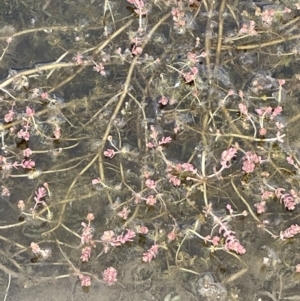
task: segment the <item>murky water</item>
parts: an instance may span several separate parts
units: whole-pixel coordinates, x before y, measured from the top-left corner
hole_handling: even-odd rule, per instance
[[[298,155],[299,83],[298,65],[299,3],[284,0],[279,3],[236,1],[66,1],[44,0],[37,4],[30,1],[14,1],[0,3],[0,42],[3,50],[0,60],[1,153],[0,158],[2,195],[0,217],[0,284],[4,300],[147,300],[177,301],[182,300],[295,300],[299,280],[298,235],[298,217],[300,160]]]

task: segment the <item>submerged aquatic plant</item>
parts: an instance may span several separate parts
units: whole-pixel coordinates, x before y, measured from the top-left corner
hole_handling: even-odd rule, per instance
[[[299,200],[299,135],[297,127],[299,117],[298,94],[299,83],[298,62],[299,45],[297,4],[256,2],[234,1],[179,1],[129,0],[116,3],[106,0],[100,4],[93,1],[87,2],[84,10],[71,6],[62,20],[44,19],[45,13],[38,8],[43,25],[16,30],[13,26],[4,26],[0,31],[2,70],[7,70],[0,83],[0,105],[2,110],[0,168],[2,176],[3,218],[1,239],[9,253],[8,261],[21,273],[27,270],[22,255],[30,244],[34,256],[31,268],[35,269],[41,259],[47,257],[47,264],[60,264],[64,273],[53,278],[76,276],[85,289],[95,282],[111,285],[120,280],[127,287],[154,283],[153,298],[162,299],[156,295],[166,275],[172,280],[194,282],[196,289],[188,289],[182,284],[182,290],[193,291],[194,299],[225,300],[247,299],[245,283],[251,284],[258,300],[261,287],[270,290],[266,294],[272,299],[288,298],[292,280],[287,284],[282,276],[298,272],[298,262],[292,255],[297,251],[299,227],[295,222]],[[53,7],[49,4],[47,16],[54,16]],[[289,240],[289,244],[279,244],[273,239]],[[23,54],[23,45],[32,45]],[[40,62],[40,57],[54,60]],[[12,68],[11,62],[21,65]]]

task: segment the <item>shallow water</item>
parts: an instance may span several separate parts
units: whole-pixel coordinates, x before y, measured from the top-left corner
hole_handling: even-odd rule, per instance
[[[297,223],[299,198],[298,121],[299,117],[298,88],[298,5],[284,1],[278,5],[258,4],[261,11],[240,1],[224,1],[214,4],[203,1],[150,1],[142,8],[143,14],[140,18],[132,2],[82,1],[64,2],[48,0],[35,5],[30,1],[0,3],[0,40],[3,51],[0,62],[2,127],[1,171],[2,203],[0,214],[0,284],[4,300],[98,300],[159,300],[168,301],[191,300],[294,300],[299,279],[296,269],[299,244],[296,232],[292,238],[280,239],[280,232]],[[104,283],[103,273],[110,266],[117,270],[117,282],[110,286]],[[91,278],[91,287],[81,287],[80,274]],[[91,247],[87,262],[82,259],[84,247]],[[110,240],[104,241],[105,231],[115,231]],[[30,246],[33,241],[42,249],[37,254]],[[223,153],[233,148],[237,149],[233,156]],[[24,164],[33,164],[30,160],[35,162],[34,169],[24,168]],[[51,256],[42,259],[45,250],[51,250]],[[23,152],[30,147],[33,153],[26,157]],[[128,239],[128,229],[135,232],[134,237]],[[253,31],[246,34],[238,31],[242,28]],[[88,220],[89,213],[93,213],[96,219]],[[44,187],[45,195],[39,195],[39,189]],[[7,78],[10,69],[18,70]],[[9,189],[10,195],[5,196],[5,188]],[[24,202],[24,208],[20,208],[20,199]],[[289,36],[283,44],[282,36]],[[252,20],[257,24],[251,30]],[[36,112],[26,111],[27,106]]]

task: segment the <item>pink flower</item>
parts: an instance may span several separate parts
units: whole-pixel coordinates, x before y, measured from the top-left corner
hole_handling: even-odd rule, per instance
[[[163,105],[167,105],[168,104],[168,100],[167,97],[163,96],[159,99],[158,103],[162,104]]]
[[[226,168],[230,167],[230,161],[236,156],[237,150],[236,148],[232,147],[227,150],[223,151],[221,155],[221,163],[222,167]]]
[[[282,110],[282,107],[280,106],[278,106],[273,110],[272,115],[274,117],[279,116],[277,115],[281,114]]]
[[[31,149],[29,148],[27,148],[23,150],[23,156],[25,157],[29,157],[32,153]]]
[[[1,194],[1,196],[10,196],[10,192],[8,188],[4,187],[3,188]]]
[[[103,154],[104,154],[105,157],[113,158],[115,155],[115,151],[112,149],[108,149],[106,150],[105,150]]]
[[[115,239],[115,235],[114,231],[110,230],[108,231],[104,231],[104,232],[101,238],[101,241],[103,245],[104,249],[104,253],[107,253],[109,251],[109,247],[114,244],[112,244]]]
[[[113,284],[117,281],[117,270],[115,268],[111,267],[110,267],[105,270],[104,271],[102,274],[103,279],[104,283],[108,284],[109,286]]]
[[[196,76],[198,73],[198,68],[196,67],[192,67],[190,72],[187,72],[183,74],[184,76],[184,77],[186,83],[191,83],[189,82],[195,81],[196,77]]]
[[[125,221],[128,217],[128,215],[130,212],[131,211],[128,207],[124,206],[121,212],[120,210],[118,213],[118,216],[124,219]]]
[[[274,197],[274,193],[271,191],[262,191],[261,199],[264,200],[266,200]]]
[[[220,237],[216,236],[214,236],[211,241],[215,247],[216,246],[218,245],[220,241]]]
[[[230,228],[227,227],[227,223],[221,222],[219,230],[219,233],[223,233],[222,234],[225,239],[225,250],[229,250],[234,251],[238,254],[243,254],[246,252],[245,248],[241,245],[239,241],[235,236],[235,232],[228,229]]]
[[[257,208],[256,209],[258,214],[260,214],[264,213],[266,209],[265,204],[266,206],[266,202],[264,201],[260,201],[262,202],[259,202],[253,205]]]
[[[235,236],[231,235],[227,237],[225,241],[225,248],[226,250],[230,250],[234,251],[238,254],[244,254],[246,252],[245,248],[241,245],[239,241]]]
[[[138,55],[142,53],[143,49],[142,47],[134,45],[131,52],[133,55]],[[135,11],[138,13],[136,10]]]
[[[273,8],[269,8],[267,9],[261,14],[262,20],[265,25],[270,26],[272,24],[273,20],[273,16],[274,16],[276,12]]]
[[[35,110],[30,108],[30,107],[27,106],[26,109],[26,113],[27,117],[33,117],[35,113]]]
[[[60,127],[56,127],[54,131],[53,130],[53,135],[54,139],[59,140],[61,137],[61,128]]]
[[[284,231],[281,231],[280,234],[280,238],[281,240],[285,240],[286,238],[290,238],[295,236],[295,235],[300,233],[300,226],[296,224],[294,225],[293,225],[288,228]]]
[[[148,227],[144,226],[138,226],[137,228],[137,232],[141,234],[147,234],[149,231]]]
[[[168,233],[167,238],[168,238],[168,242],[170,242],[176,239],[177,235],[174,231],[170,231],[172,232]]]
[[[92,180],[92,184],[95,185],[101,183],[101,179],[100,178],[96,178]]]
[[[22,128],[17,134],[17,137],[26,140],[24,141],[29,141],[30,137],[30,135],[28,131],[24,131]]]
[[[7,114],[5,114],[4,119],[5,123],[6,121],[7,123],[12,121],[15,115],[15,112],[13,110],[9,110]]]
[[[122,210],[123,211],[118,212],[118,213],[117,215],[123,219],[126,220],[128,217],[128,215],[131,211],[128,207],[124,206]]]
[[[101,237],[101,242],[104,243],[109,243],[114,240],[115,236],[115,235],[114,231],[110,230],[108,231],[104,231],[103,235]]]
[[[91,243],[92,242],[93,234],[94,231],[93,228],[86,224],[87,223],[82,222],[81,225],[83,227],[82,231],[81,240],[81,245],[86,245]]]
[[[79,53],[78,53],[72,58],[73,60],[74,61],[75,61],[77,66],[82,65],[83,63],[83,55]]]
[[[157,202],[155,197],[153,196],[155,195],[151,195],[147,196],[146,200],[146,204],[150,206],[153,206]]]
[[[296,265],[295,269],[296,267],[296,272],[299,273],[300,273],[300,264]]]
[[[156,187],[156,182],[154,180],[148,179],[145,181],[145,185],[150,189],[155,189]]]
[[[46,92],[44,92],[40,94],[41,98],[44,99],[48,99],[49,97],[48,93]]]
[[[265,128],[260,128],[259,131],[259,135],[261,136],[265,136],[267,133],[267,129]]]
[[[145,262],[151,262],[154,257],[155,259],[156,255],[157,257],[158,251],[159,246],[156,244],[154,244],[151,248],[144,253],[143,252],[143,256],[142,260]]]
[[[285,194],[281,196],[280,201],[284,203],[285,207],[289,210],[294,210],[297,203],[294,199],[292,195],[288,194]]]
[[[242,169],[247,173],[251,173],[253,172],[255,168],[255,164],[260,163],[262,163],[261,157],[257,155],[257,154],[250,151],[248,151],[243,158],[243,165]]]
[[[194,168],[192,164],[188,163],[184,163],[179,166],[184,170],[182,171],[195,173],[197,172],[196,168]]]
[[[132,242],[134,237],[136,237],[136,235],[134,231],[130,229],[127,229],[127,233],[122,237],[122,243],[131,242]]]
[[[24,169],[33,169],[35,167],[35,163],[34,161],[29,159],[30,160],[22,160],[21,165]]]
[[[86,218],[90,223],[93,219],[94,220],[95,217],[93,213],[88,213]]]
[[[33,253],[38,255],[40,252],[40,248],[38,244],[33,242],[32,242],[30,246],[30,248],[31,248]]]
[[[256,35],[258,34],[256,30],[255,29],[255,23],[254,21],[250,21],[249,25],[244,23],[241,28],[239,32],[240,35],[252,35],[250,36]]]
[[[240,104],[238,105],[240,113],[244,115],[248,115],[248,110],[246,105],[242,103],[238,103]]]
[[[81,280],[81,286],[83,287],[87,287],[91,286],[91,277],[86,275],[80,274],[78,275],[80,282]]]
[[[99,73],[103,76],[106,76],[106,72],[103,64],[101,63],[97,64],[96,62],[95,65],[93,68],[93,70]]]
[[[83,261],[81,262],[87,262],[89,259],[91,255],[91,247],[84,247],[82,250],[81,257],[79,258]]]
[[[172,140],[172,138],[170,137],[164,137],[159,141],[159,145],[166,144],[170,143]]]
[[[132,230],[131,229],[127,229],[127,232],[124,236],[123,234],[116,236],[114,232],[115,231],[105,231],[102,237],[101,236],[101,241],[104,247],[104,252],[107,253],[109,249],[110,246],[112,246],[116,247],[126,243],[127,242],[132,242],[134,237],[136,236],[135,232]]]
[[[233,214],[233,210],[230,204],[228,204],[227,203],[226,208],[229,212],[230,216],[234,215]]]
[[[136,7],[135,12],[139,15],[144,15],[148,13],[148,11],[145,6],[145,4],[143,0],[127,0],[128,2],[132,4]]]
[[[41,199],[45,197],[47,194],[47,192],[45,188],[43,187],[39,187],[37,191],[35,191],[35,195],[36,195],[34,198],[35,202],[37,202],[37,203],[41,201]]]
[[[251,173],[253,172],[255,168],[255,164],[251,162],[247,161],[244,161],[243,163],[242,170],[246,172],[247,173]]]
[[[147,147],[151,149],[151,148],[155,148],[155,146],[152,142],[148,142],[146,145]]]
[[[175,186],[180,186],[181,182],[181,181],[178,177],[174,176],[171,176],[169,180],[169,182],[173,184]]]

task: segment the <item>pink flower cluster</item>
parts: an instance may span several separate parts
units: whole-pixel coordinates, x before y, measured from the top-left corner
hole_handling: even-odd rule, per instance
[[[282,108],[281,106],[277,106],[277,107],[273,109],[273,108],[269,106],[270,107],[264,107],[256,109],[255,110],[258,115],[262,117],[263,116],[269,116],[272,121],[274,118],[282,113]]]
[[[295,190],[291,189],[290,192],[291,193],[282,193],[286,190],[283,188],[278,188],[275,190],[275,194],[278,199],[280,199],[280,202],[284,204],[285,207],[289,210],[294,210],[296,205],[299,203],[299,198],[296,193]]]
[[[221,227],[220,225],[219,232],[219,233],[223,233],[222,234],[225,239],[225,250],[230,250],[234,251],[238,254],[243,254],[246,252],[245,248],[241,245],[239,241],[234,234],[235,234],[235,232],[228,229],[227,227],[227,223],[223,223]]]
[[[280,238],[281,240],[285,240],[287,238],[291,238],[295,236],[295,235],[300,233],[300,226],[296,224],[294,225],[293,225],[288,228],[284,231],[281,231],[280,234]]]
[[[285,14],[291,13],[291,9],[286,7],[281,11],[279,10],[275,10],[273,7],[265,9],[261,14],[258,10],[256,13],[256,15],[260,15],[262,19],[263,24],[269,27],[270,26],[271,26],[273,22],[275,17],[277,16],[278,19],[279,15],[281,17]]]
[[[111,285],[115,283],[116,281],[117,283],[117,270],[115,268],[111,267],[107,268],[102,274],[103,280],[106,284],[110,286]]]
[[[181,180],[176,176],[171,176],[173,175],[169,176],[169,182],[175,186],[180,186],[181,182]]]
[[[155,205],[157,201],[155,196],[151,194],[147,196],[146,199],[146,204],[150,206],[151,206]]]
[[[266,9],[262,14],[261,12],[261,17],[264,24],[268,26],[270,26],[272,24],[275,13],[276,15],[276,10],[272,8],[270,8]]]
[[[101,63],[95,63],[94,61],[95,66],[94,64],[93,70],[100,74],[100,75],[105,76],[106,76],[106,72],[103,64]]]
[[[40,246],[36,243],[32,242],[30,246],[31,249],[34,254],[39,256],[44,259],[46,259],[52,255],[52,252],[50,248],[46,248],[44,249],[40,248]]]
[[[116,155],[115,154],[119,153],[112,149],[108,149],[106,150],[105,150],[103,154],[104,154],[105,157],[112,158]]]
[[[210,215],[211,215],[214,221],[214,223],[219,225],[219,234],[221,234],[225,238],[225,242],[224,249],[228,251],[234,251],[238,254],[243,254],[247,251],[246,250],[240,243],[236,236],[234,231],[229,230],[228,225],[228,223],[224,220],[227,218],[220,218],[213,213],[212,210],[212,205],[211,203],[203,209],[205,216]],[[218,243],[219,243],[220,239],[218,239],[216,235],[211,241],[211,237],[210,235],[206,237],[203,240],[212,242],[215,247]],[[238,215],[234,215],[232,209],[230,205],[225,206],[229,212],[231,218]],[[244,211],[243,213],[239,214],[240,215],[246,216],[248,212]]]
[[[114,231],[110,230],[106,231],[105,230],[101,238],[101,242],[103,245],[104,249],[104,253],[106,253],[108,252],[110,247],[113,246],[119,246],[126,243],[127,242],[132,242],[134,237],[136,236],[135,232],[133,230],[129,229],[127,229],[127,233],[125,234],[121,233],[123,234],[117,236]]]
[[[15,112],[12,107],[11,111],[10,109],[6,115],[5,113],[4,120],[6,123],[12,122],[16,113]]]
[[[198,68],[196,67],[192,67],[190,71],[186,72],[183,72],[183,75],[186,83],[189,83],[194,82],[198,73]]]
[[[17,137],[21,139],[24,139],[25,141],[29,141],[30,137],[29,128],[30,130],[30,122],[33,117],[35,114],[35,110],[27,106],[26,109],[26,116],[27,118],[24,117],[23,119],[24,121],[23,128],[18,131],[17,133]]]
[[[237,150],[236,148],[232,147],[227,150],[223,151],[221,155],[221,164],[222,168],[229,168],[231,165],[231,160],[236,156]]]
[[[173,7],[171,13],[172,13],[172,17],[174,22],[174,28],[177,28],[181,33],[182,28],[184,28],[186,24],[186,20],[184,10],[183,10],[178,7]]]
[[[19,169],[17,168],[20,167],[21,167],[25,169],[33,169],[35,166],[35,161],[28,159],[28,156],[32,153],[29,153],[30,149],[25,149],[23,152],[24,157],[27,157],[24,159],[19,163],[16,161],[13,163],[9,162],[6,157],[0,155],[0,168],[3,170],[10,170],[13,168]]]
[[[257,154],[250,151],[249,151],[247,152],[246,152],[244,157],[243,158],[243,163],[242,170],[246,172],[247,173],[251,173],[253,172],[255,168],[255,164],[260,164],[264,161],[260,158],[262,157],[257,155]]]
[[[145,262],[151,262],[153,258],[155,258],[157,256],[159,247],[157,244],[154,244],[153,246],[144,253],[143,252],[143,256],[142,260]]]
[[[82,288],[83,287],[87,287],[91,286],[91,277],[87,275],[81,274],[78,275],[78,276],[81,283]]]
[[[164,106],[168,104],[169,101],[167,97],[163,95],[159,98],[159,99],[158,103]]]
[[[81,224],[82,228],[81,241],[81,245],[90,245],[94,246],[94,243],[92,239],[93,237],[94,230],[91,226],[91,221],[95,219],[94,214],[90,213],[88,213],[86,219],[88,220],[88,224],[87,224],[83,222]]]
[[[242,27],[239,32],[240,35],[248,35],[253,36],[258,34],[256,30],[255,29],[255,21],[251,20],[249,23],[249,24],[244,23],[242,26]]]
[[[43,187],[39,187],[37,191],[35,191],[35,195],[34,199],[35,203],[34,208],[33,206],[32,211],[36,210],[37,206],[40,204],[44,206],[48,206],[47,205],[45,201],[45,197],[47,196],[47,190]]]
[[[148,13],[148,9],[146,8],[145,3],[143,0],[127,0],[127,1],[135,6],[135,13],[142,16],[147,14]]]
[[[259,202],[255,204],[254,205],[255,208],[256,206],[257,214],[261,214],[265,212],[266,210],[266,201],[263,201]]]
[[[125,220],[127,220],[128,216],[131,211],[129,207],[125,206],[124,206],[121,211],[119,211],[117,215],[121,218]]]
[[[290,154],[286,159],[288,163],[288,164],[293,165],[299,172],[300,170],[299,165],[295,163],[295,162],[292,156]]]
[[[91,255],[91,250],[92,250],[90,246],[86,246],[88,247],[84,247],[82,250],[80,260],[81,258],[82,262],[88,262],[89,259]]]
[[[159,141],[157,142],[159,143],[152,142],[148,142],[146,146],[151,149],[151,148],[155,148],[161,145],[169,144],[172,140],[172,138],[170,137],[161,137],[163,138]]]
[[[170,183],[175,186],[180,186],[181,182],[181,179],[184,178],[189,179],[188,174],[197,174],[197,170],[192,164],[188,163],[176,164],[172,164],[170,161],[166,170],[167,172],[167,179],[168,177]]]

